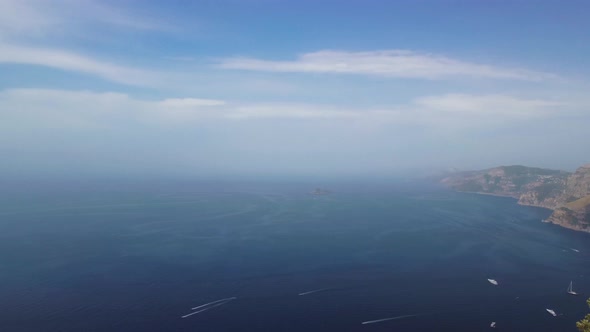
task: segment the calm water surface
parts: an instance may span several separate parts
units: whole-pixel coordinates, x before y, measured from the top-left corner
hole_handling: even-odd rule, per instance
[[[372,186],[332,185],[333,193],[322,197],[307,194],[314,186],[298,184],[223,184],[75,186],[47,186],[43,188],[3,188],[0,199],[0,330],[9,332],[36,331],[399,331],[489,331],[490,321],[496,321],[500,331],[575,331],[575,322],[588,311],[584,301],[590,294],[590,236],[539,222],[551,213],[546,209],[518,206],[513,199],[456,193],[423,185],[405,184]],[[193,306],[235,295],[234,301],[182,320]],[[365,325],[361,322],[405,315],[417,316]],[[571,279],[580,296],[568,296],[565,292]],[[301,297],[297,294],[316,289],[325,290]],[[552,308],[561,315],[553,318],[544,309]],[[489,277],[499,281],[497,288],[486,281]]]

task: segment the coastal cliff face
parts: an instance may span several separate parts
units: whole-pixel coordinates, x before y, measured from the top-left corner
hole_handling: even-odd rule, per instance
[[[543,207],[555,210],[546,221],[571,229],[590,232],[590,164],[578,168],[575,173],[522,166],[503,166],[480,171],[462,172],[449,175],[442,179],[441,183],[459,191],[498,195],[516,198],[519,204]]]
[[[566,185],[565,193],[568,202],[590,195],[590,163],[577,169],[575,173],[568,177]]]
[[[554,211],[547,221],[565,227],[581,231],[590,232],[590,164],[579,168],[571,175],[567,179],[562,196],[565,203]]]

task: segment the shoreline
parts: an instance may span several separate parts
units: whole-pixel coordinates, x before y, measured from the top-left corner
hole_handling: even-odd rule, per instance
[[[513,198],[517,200],[519,198],[511,195],[498,194],[482,192],[477,192],[465,191],[453,190],[456,192],[470,194],[474,194],[491,196],[500,197]]]
[[[548,207],[531,204],[524,204],[519,202],[519,198],[509,195],[496,194],[490,193],[479,192],[457,191],[456,192],[468,194],[473,194],[491,196],[499,197],[512,198],[516,200],[518,205],[523,206],[527,206],[545,209],[553,212],[557,208],[548,208]],[[590,233],[590,229],[584,229],[577,227],[573,225],[558,223],[551,219],[551,215],[546,219],[542,219],[541,222],[544,223],[561,227],[572,231],[586,233]]]
[[[516,197],[512,195],[496,194],[492,193],[478,192],[460,191],[457,191],[455,192],[470,194],[484,195],[489,196],[500,197],[511,198],[516,200],[518,205],[524,206],[528,206],[546,209],[552,211],[556,210],[555,209],[544,206],[532,204],[519,203],[519,197]]]

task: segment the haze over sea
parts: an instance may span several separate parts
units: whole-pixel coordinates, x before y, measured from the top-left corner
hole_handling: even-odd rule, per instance
[[[585,300],[590,293],[590,242],[587,235],[539,222],[550,214],[548,210],[517,205],[513,199],[453,192],[423,183],[405,182],[382,184],[329,183],[332,194],[320,196],[310,195],[316,184],[263,182],[116,184],[98,183],[17,187],[4,185],[0,199],[0,330],[13,332],[44,331],[323,331],[488,331],[493,320],[501,331],[575,331],[575,322],[587,312]],[[199,304],[235,296],[236,300],[185,319],[179,318]],[[383,318],[417,314],[418,316],[366,325],[360,323]],[[580,296],[565,294],[570,279]],[[560,316],[552,318],[544,308],[553,308]],[[318,289],[326,290],[298,297],[299,293]],[[492,286],[486,279],[497,279],[499,286]]]

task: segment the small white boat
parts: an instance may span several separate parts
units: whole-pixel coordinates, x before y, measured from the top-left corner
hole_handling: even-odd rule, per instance
[[[579,253],[580,251],[578,249],[570,248],[572,251]]]
[[[556,315],[557,317],[557,315],[554,310],[550,309],[546,309],[546,311],[550,314],[555,317]]]
[[[488,281],[489,282],[494,285],[497,286],[498,284],[499,283],[495,280],[493,279],[487,279]]]
[[[573,291],[573,281],[571,281],[567,290],[567,293],[571,295],[578,295],[577,293]]]
[[[496,322],[491,322],[490,326],[491,328],[495,328],[496,326]]]

